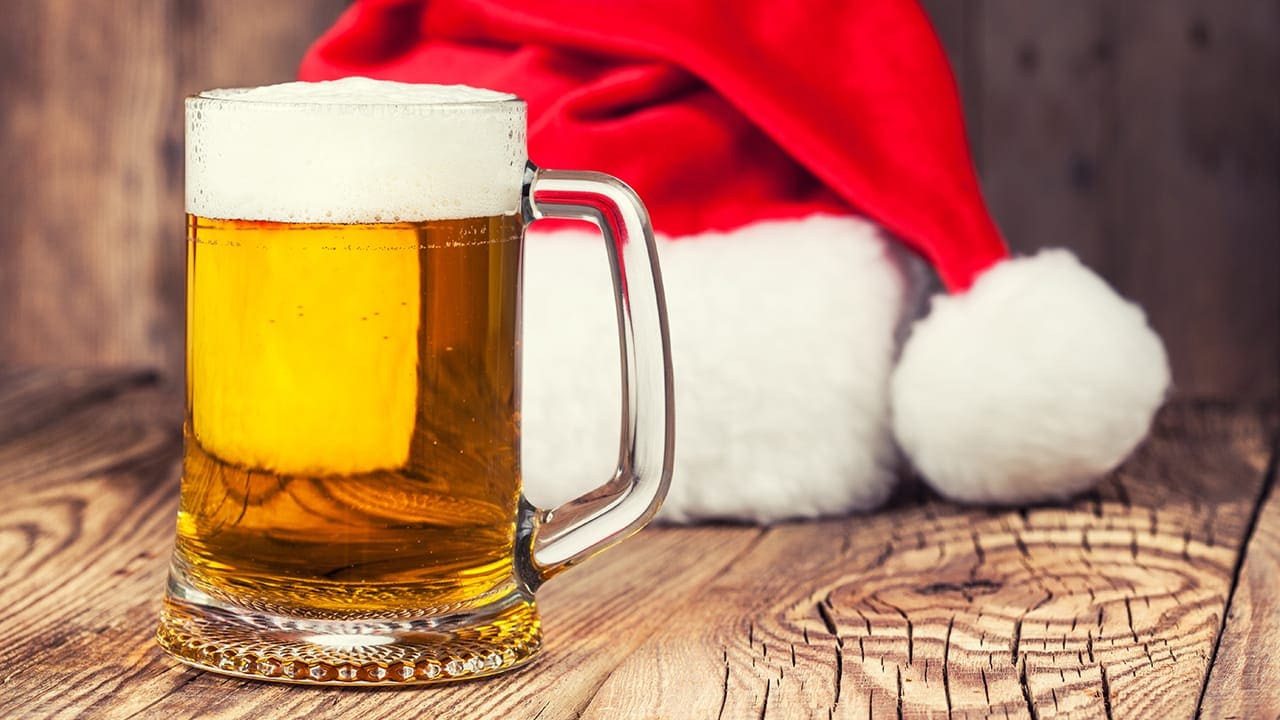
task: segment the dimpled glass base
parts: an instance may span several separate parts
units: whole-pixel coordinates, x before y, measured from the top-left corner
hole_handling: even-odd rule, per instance
[[[432,617],[344,620],[303,619],[187,601],[169,595],[165,599],[157,637],[162,648],[182,662],[197,668],[252,679],[305,684],[344,685],[398,685],[446,682],[495,674],[514,668],[535,656],[541,644],[540,622],[533,600],[515,591],[502,600],[474,610]]]

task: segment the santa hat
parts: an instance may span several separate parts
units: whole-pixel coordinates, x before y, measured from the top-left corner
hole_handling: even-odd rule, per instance
[[[664,516],[673,519],[716,517],[762,520],[831,514],[883,503],[896,479],[900,448],[926,481],[947,497],[974,502],[1025,502],[1076,494],[1121,462],[1143,438],[1170,382],[1166,354],[1143,315],[1063,249],[1012,259],[985,207],[967,148],[958,96],[942,49],[916,0],[690,2],[686,0],[619,0],[587,6],[568,0],[365,0],[355,3],[309,52],[300,69],[303,80],[322,80],[354,75],[413,82],[460,83],[517,93],[528,102],[530,156],[539,166],[607,171],[630,184],[647,204],[660,239],[676,372],[677,468]],[[616,446],[616,340],[602,248],[586,232],[558,228],[529,241],[525,301],[525,473],[529,493],[549,502],[570,497],[606,477]],[[931,285],[917,257],[925,260],[942,286]]]

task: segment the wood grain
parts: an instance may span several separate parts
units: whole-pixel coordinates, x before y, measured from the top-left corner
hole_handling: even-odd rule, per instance
[[[277,3],[248,0],[122,0],[110,3],[82,3],[69,0],[14,0],[5,4],[5,22],[0,24],[0,57],[7,67],[0,88],[0,210],[0,361],[19,363],[158,365],[177,377],[182,367],[184,272],[181,105],[183,96],[210,87],[290,80],[307,45],[339,14],[346,0]]]
[[[1188,717],[1194,714],[1233,578],[1234,562],[1262,485],[1274,422],[1203,406],[1166,411],[1152,441],[1095,496],[1068,506],[1005,512],[968,510],[931,501],[852,520],[778,527],[722,575],[611,676],[588,708],[585,717],[790,717],[997,716],[1042,718],[1055,716]],[[1278,691],[1264,682],[1253,687],[1273,697]]]
[[[1269,593],[1280,557],[1280,505],[1274,496],[1260,509],[1266,467],[1275,449],[1276,413],[1256,408],[1182,403],[1163,412],[1150,442],[1095,494],[1064,505],[1011,510],[960,508],[920,491],[873,515],[761,529],[741,526],[654,528],[549,584],[538,598],[545,616],[546,650],[536,664],[500,678],[418,690],[319,689],[251,682],[190,670],[163,656],[152,639],[172,538],[177,486],[178,398],[150,373],[42,371],[0,372],[0,587],[0,717],[403,717],[601,718],[1066,717],[1191,717],[1203,696],[1205,716],[1255,716],[1280,706],[1280,691],[1269,675],[1280,640],[1280,613]]]
[[[975,166],[981,175],[984,154],[982,144],[983,134],[976,130],[982,127],[983,97],[983,68],[979,51],[982,43],[981,4],[972,0],[921,0],[921,4],[928,15],[947,54],[962,100],[968,137]]]
[[[1276,671],[1280,666],[1280,601],[1276,593],[1276,584],[1280,574],[1280,494],[1276,490],[1277,474],[1276,459],[1280,457],[1280,440],[1278,440],[1269,477],[1268,496],[1254,520],[1253,532],[1243,556],[1225,628],[1214,654],[1214,664],[1206,684],[1202,707],[1205,717],[1226,718],[1280,718],[1280,692],[1276,688]]]
[[[1043,247],[1068,246],[1126,296],[1142,305],[1169,348],[1176,387],[1186,395],[1274,399],[1280,391],[1280,290],[1275,281],[1280,262],[1280,93],[1275,92],[1275,78],[1280,77],[1280,5],[1263,0],[1223,3],[1212,0],[1156,0],[1029,3],[1022,0],[966,0],[978,42],[960,83],[982,83],[964,94],[986,193],[994,215],[1014,249],[1027,254]]]
[[[139,351],[150,359],[160,359],[149,334],[152,313],[135,311],[139,305],[155,305],[150,282],[161,261],[164,243],[176,235],[165,230],[164,205],[176,197],[160,173],[159,139],[164,135],[164,104],[176,93],[169,64],[156,61],[165,56],[166,28],[157,4],[143,0],[123,0],[86,18],[78,3],[25,0],[6,5],[6,22],[0,25],[0,46],[6,47],[10,68],[21,68],[0,94],[0,126],[3,130],[5,205],[0,215],[0,266],[5,267],[1,292],[7,320],[0,324],[0,348],[10,360],[91,357],[107,363],[121,363]]]
[[[30,714],[45,717],[298,717],[331,710],[368,717],[402,717],[407,709],[441,718],[529,716],[568,717],[577,713],[620,659],[665,621],[662,612],[635,612],[683,602],[751,545],[759,532],[753,528],[695,528],[649,533],[628,543],[629,551],[574,571],[574,581],[552,583],[539,598],[545,609],[546,650],[535,665],[494,683],[466,683],[419,693],[384,693],[265,685],[188,670],[162,655],[153,639],[176,514],[176,463],[179,453],[178,397],[158,386],[154,374],[43,372],[0,374],[0,489],[18,501],[0,504],[0,689],[0,717]]]
[[[16,387],[6,382],[0,396],[0,456],[5,501],[0,509],[0,636],[1,717],[99,715],[95,706],[116,708],[111,689],[127,685],[146,695],[144,679],[166,675],[171,666],[127,643],[154,621],[154,597],[167,555],[175,509],[172,481],[181,439],[171,406],[156,394],[154,375],[25,374]]]

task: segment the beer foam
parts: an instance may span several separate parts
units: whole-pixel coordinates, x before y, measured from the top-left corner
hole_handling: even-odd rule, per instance
[[[253,88],[217,89],[189,98],[186,107],[186,208],[189,213],[208,218],[315,223],[362,223],[416,221],[490,216],[518,212],[525,163],[526,107],[513,95],[474,87],[412,84],[356,78],[312,83],[296,82]]]

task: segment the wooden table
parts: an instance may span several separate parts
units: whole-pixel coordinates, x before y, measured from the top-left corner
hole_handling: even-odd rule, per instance
[[[0,717],[185,717],[728,718],[976,716],[1033,717],[1276,717],[1280,710],[1280,497],[1274,495],[1277,413],[1271,408],[1180,402],[1162,412],[1150,442],[1096,493],[1069,504],[1006,511],[957,507],[918,489],[905,492],[891,507],[871,515],[772,527],[720,526],[653,528],[543,588],[546,648],[537,663],[499,678],[439,687],[395,690],[309,688],[252,682],[190,670],[163,656],[152,639],[173,531],[180,441],[178,395],[145,371],[0,371]]]

